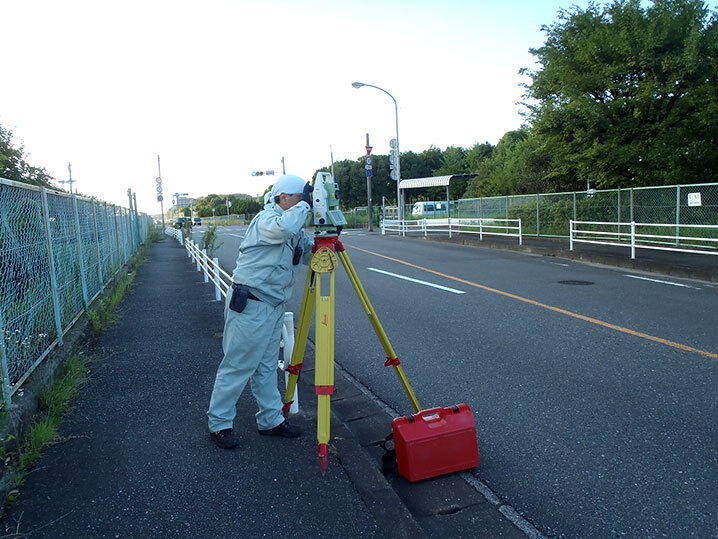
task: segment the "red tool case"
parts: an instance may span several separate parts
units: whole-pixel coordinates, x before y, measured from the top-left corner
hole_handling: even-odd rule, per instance
[[[399,474],[412,482],[478,466],[479,458],[474,418],[469,406],[465,403],[449,407],[439,407],[420,411],[409,417],[397,417],[392,422],[392,428]]]

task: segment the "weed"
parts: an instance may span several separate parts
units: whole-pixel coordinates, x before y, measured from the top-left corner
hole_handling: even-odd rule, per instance
[[[222,243],[217,244],[217,227],[214,225],[210,225],[207,229],[202,237],[199,244],[200,249],[206,249],[208,257],[212,258],[217,249],[223,245]]]

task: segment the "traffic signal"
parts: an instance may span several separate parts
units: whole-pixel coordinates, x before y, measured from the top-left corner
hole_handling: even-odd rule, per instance
[[[254,176],[261,176],[265,173],[262,171],[252,171],[251,175]]]

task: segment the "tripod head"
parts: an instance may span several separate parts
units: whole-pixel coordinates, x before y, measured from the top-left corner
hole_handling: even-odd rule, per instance
[[[334,236],[338,234],[337,226],[343,226],[348,223],[339,208],[339,186],[335,183],[331,174],[324,172],[318,172],[314,181],[312,199],[313,197],[313,207],[311,217],[311,221],[315,228],[315,236]]]

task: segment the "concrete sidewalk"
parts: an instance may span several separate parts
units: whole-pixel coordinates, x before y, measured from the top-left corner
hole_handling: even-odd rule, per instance
[[[313,392],[313,349],[309,345],[299,386],[302,409],[293,421],[305,431],[300,439],[279,439],[257,435],[254,417],[256,406],[248,387],[241,396],[235,427],[242,445],[234,451],[217,449],[209,438],[205,414],[217,366],[221,359],[222,305],[175,241],[167,239],[151,247],[148,261],[139,268],[133,289],[121,305],[121,317],[87,352],[92,358],[88,380],[61,426],[62,441],[48,448],[22,486],[19,503],[7,509],[3,523],[6,534],[36,537],[418,537],[523,537],[520,518],[512,518],[511,508],[473,488],[457,474],[412,484],[397,476],[383,477],[379,466],[381,451],[376,445],[390,430],[391,416],[339,372],[336,376],[337,391],[333,398],[332,446],[327,474],[321,477],[317,464],[316,401]]]

